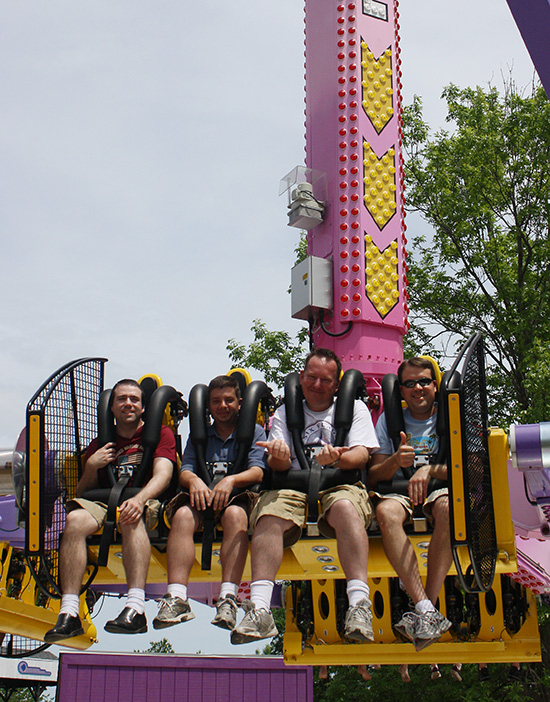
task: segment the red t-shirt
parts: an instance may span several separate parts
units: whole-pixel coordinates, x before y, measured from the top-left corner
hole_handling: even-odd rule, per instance
[[[141,425],[131,439],[117,435],[115,441],[115,458],[113,462],[115,470],[115,479],[125,474],[133,473],[140,464],[143,456],[143,449],[141,441],[144,425]],[[159,442],[155,450],[153,459],[160,457],[166,458],[174,463],[176,462],[175,438],[173,431],[168,427],[162,424]],[[96,437],[89,445],[84,456],[84,466],[90,456],[98,450],[98,441]],[[98,471],[98,479],[99,487],[109,487],[104,468]],[[148,482],[152,475],[152,466],[145,478],[144,485]]]

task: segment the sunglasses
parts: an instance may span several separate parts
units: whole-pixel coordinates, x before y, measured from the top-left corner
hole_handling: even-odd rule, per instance
[[[420,385],[422,387],[427,387],[435,381],[429,378],[421,378],[417,380],[408,380],[400,385],[408,389],[413,389],[416,385]]]

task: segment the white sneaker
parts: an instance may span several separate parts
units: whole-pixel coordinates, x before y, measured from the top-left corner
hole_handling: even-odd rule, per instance
[[[373,642],[374,640],[372,621],[371,602],[365,598],[356,605],[348,608],[345,619],[344,635],[346,639],[362,642],[366,641]]]
[[[253,608],[247,613],[239,625],[235,627],[231,633],[231,644],[241,644],[273,637],[279,633],[274,621],[272,614],[269,610]]]

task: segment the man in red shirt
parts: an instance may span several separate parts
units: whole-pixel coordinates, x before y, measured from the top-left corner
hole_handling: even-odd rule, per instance
[[[77,498],[66,503],[68,513],[59,553],[62,599],[59,617],[54,627],[45,634],[44,641],[53,643],[83,634],[79,613],[79,596],[87,562],[86,538],[103,526],[107,512],[106,505],[81,498],[86,491],[106,485],[105,468],[111,463],[116,473],[128,475],[140,464],[143,452],[141,438],[144,424],[142,418],[144,409],[141,389],[137,381],[126,379],[118,382],[112,389],[110,407],[116,422],[116,440],[99,448],[96,438],[86,450],[82,474],[76,490]],[[123,539],[123,562],[128,585],[128,594],[126,606],[116,619],[107,622],[105,630],[112,633],[142,633],[148,630],[144,611],[145,587],[151,549],[145,523],[152,517],[154,522],[159,505],[157,498],[166,490],[170,483],[176,458],[174,433],[163,425],[158,446],[155,451],[151,472],[140,491],[120,505],[117,524]]]

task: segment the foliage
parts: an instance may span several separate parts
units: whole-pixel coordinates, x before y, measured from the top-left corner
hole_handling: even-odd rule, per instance
[[[291,372],[302,367],[307,351],[305,344],[307,336],[307,328],[303,328],[298,332],[293,340],[289,332],[283,331],[270,331],[262,320],[255,319],[251,328],[255,338],[250,345],[246,346],[232,339],[228,341],[227,348],[232,367],[254,368],[262,373],[266,382],[274,384],[278,388],[283,388],[285,377]]]
[[[283,655],[283,641],[286,625],[286,608],[279,608],[277,609],[272,609],[272,612],[279,634],[272,639],[262,650],[262,655]]]
[[[300,234],[299,240],[294,250],[295,256],[295,260],[294,265],[301,263],[307,256],[307,250],[308,246],[307,241],[307,232],[302,230]]]
[[[378,670],[369,669],[373,679],[365,682],[359,675],[355,667],[329,667],[329,677],[326,681],[318,679],[317,668],[314,677],[314,697],[316,702],[336,702],[342,700],[349,702],[377,702],[382,699],[391,700],[406,699],[410,702],[439,702],[443,699],[447,702],[490,702],[503,699],[507,702],[518,702],[533,699],[525,694],[525,687],[522,683],[508,681],[507,676],[508,664],[490,665],[490,681],[480,683],[477,678],[477,665],[464,665],[462,671],[462,682],[455,681],[450,675],[450,665],[440,665],[442,678],[432,681],[430,675],[430,667],[426,665],[409,666],[410,683],[404,683],[401,679],[396,666],[383,666]]]
[[[38,699],[41,702],[53,702],[55,693],[50,692],[53,688],[50,686],[47,690],[42,692],[37,698],[30,688],[23,688],[13,689],[0,687],[0,702],[34,702]],[[35,690],[39,693],[42,685],[37,684]]]
[[[146,653],[169,654],[175,653],[175,652],[171,644],[167,638],[164,638],[158,641],[150,642],[149,648],[142,651],[138,650],[133,652],[139,653],[141,652]]]
[[[550,104],[543,89],[535,86],[529,96],[523,98],[509,81],[502,95],[495,89],[446,87],[443,94],[448,110],[447,121],[455,126],[452,132],[441,131],[432,136],[423,116],[419,97],[404,112],[405,169],[408,209],[420,213],[433,228],[433,239],[421,233],[412,239],[409,276],[412,318],[415,329],[424,329],[423,349],[444,330],[461,343],[474,331],[481,331],[485,337],[489,363],[489,383],[499,400],[492,408],[493,419],[504,424],[511,420],[536,421],[550,417],[550,240],[549,236],[550,214]]]

